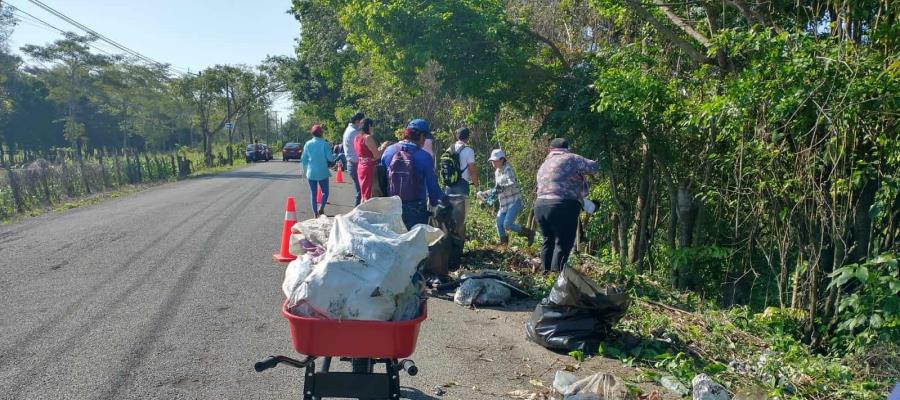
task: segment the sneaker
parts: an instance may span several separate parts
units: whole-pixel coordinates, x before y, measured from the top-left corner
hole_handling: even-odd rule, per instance
[[[508,236],[507,237],[503,237],[499,239],[499,245],[504,247],[508,246],[509,239]]]

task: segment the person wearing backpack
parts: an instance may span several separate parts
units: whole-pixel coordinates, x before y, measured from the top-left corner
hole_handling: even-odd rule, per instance
[[[319,124],[312,126],[310,130],[313,136],[310,140],[305,143],[301,157],[301,161],[310,189],[311,206],[314,218],[324,214],[325,205],[329,195],[329,180],[330,174],[328,163],[336,161],[331,149],[331,147],[323,137],[323,130]],[[321,205],[317,205],[317,189],[322,191]]]
[[[387,169],[388,196],[399,196],[402,202],[402,218],[405,226],[409,229],[418,224],[427,224],[430,214],[428,210],[428,205],[437,206],[445,195],[438,184],[437,177],[433,167],[434,161],[431,155],[422,148],[425,143],[425,133],[430,131],[427,122],[418,118],[410,122],[403,133],[403,140],[385,149],[380,162]]]
[[[469,196],[471,186],[478,187],[478,172],[475,163],[475,152],[468,144],[471,132],[468,128],[463,127],[456,130],[455,134],[457,141],[445,150],[440,159],[440,169],[441,179],[447,193]]]

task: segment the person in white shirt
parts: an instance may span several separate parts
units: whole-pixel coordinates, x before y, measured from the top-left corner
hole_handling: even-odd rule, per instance
[[[471,133],[468,128],[463,127],[458,129],[455,133],[458,140],[452,146],[452,150],[459,155],[459,163],[461,171],[459,181],[455,184],[446,188],[447,194],[458,194],[468,196],[472,186],[478,187],[478,172],[475,163],[475,152],[468,144]]]
[[[347,166],[346,170],[350,176],[354,184],[356,192],[355,197],[355,205],[359,205],[361,198],[360,186],[357,174],[358,164],[358,156],[354,148],[354,140],[358,133],[365,115],[361,112],[358,112],[352,116],[350,121],[343,134],[342,141],[344,152],[346,156]]]

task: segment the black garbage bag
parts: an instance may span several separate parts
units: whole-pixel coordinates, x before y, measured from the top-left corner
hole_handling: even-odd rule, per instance
[[[595,283],[573,268],[564,268],[554,285],[549,295],[538,304],[527,324],[527,338],[551,350],[580,350],[586,353],[596,353],[599,345],[627,310],[629,301],[627,294],[621,288],[611,287],[600,289]]]
[[[445,252],[447,267],[451,270],[455,270],[460,267],[465,241],[465,233],[466,197],[461,195],[448,195],[443,198],[441,202],[433,211],[433,216],[431,225],[441,229],[445,234],[444,238],[446,247]]]

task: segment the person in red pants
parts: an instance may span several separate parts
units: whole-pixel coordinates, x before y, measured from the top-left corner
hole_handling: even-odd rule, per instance
[[[358,157],[357,176],[360,188],[360,201],[362,202],[372,198],[373,188],[376,178],[377,165],[382,155],[372,133],[373,120],[365,117],[359,132],[354,139],[354,149]]]

